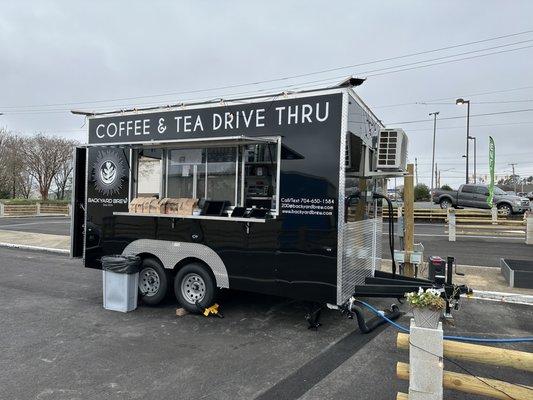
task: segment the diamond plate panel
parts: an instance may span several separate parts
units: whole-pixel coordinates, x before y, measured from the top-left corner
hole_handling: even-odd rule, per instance
[[[201,260],[207,264],[211,269],[215,277],[217,286],[221,288],[229,288],[229,280],[226,268],[223,262],[214,250],[202,244],[197,243],[177,242],[160,240],[144,239],[140,239],[132,242],[124,249],[122,255],[137,255],[143,253],[149,253],[154,255],[159,258],[165,268],[169,269],[173,269],[177,263],[186,258],[193,257]]]
[[[340,296],[337,300],[339,305],[343,303],[354,293],[354,286],[363,284],[366,277],[373,276],[376,267],[380,261],[381,251],[381,218],[374,218],[359,221],[349,222],[344,224],[342,233],[343,237],[342,261],[340,289]]]

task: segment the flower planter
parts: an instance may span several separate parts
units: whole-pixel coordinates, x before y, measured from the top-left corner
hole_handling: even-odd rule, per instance
[[[415,307],[412,309],[415,323],[417,327],[434,329],[438,328],[438,325],[442,311],[443,310],[434,310],[427,308],[421,308]]]

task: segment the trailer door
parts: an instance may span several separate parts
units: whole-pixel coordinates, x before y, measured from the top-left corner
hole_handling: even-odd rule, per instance
[[[73,165],[72,193],[71,224],[71,257],[82,257],[83,253],[85,232],[85,203],[86,193],[87,171],[86,165],[87,157],[87,149],[83,147],[77,147],[74,152]]]

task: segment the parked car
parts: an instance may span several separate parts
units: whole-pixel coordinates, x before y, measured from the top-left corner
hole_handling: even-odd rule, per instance
[[[531,191],[527,193],[525,197],[526,197],[530,200],[533,200],[533,191]]]
[[[462,184],[457,191],[437,190],[433,191],[433,200],[435,204],[439,204],[442,209],[446,209],[450,207],[467,207],[489,209],[489,205],[487,204],[487,200],[489,193],[488,186],[476,184]],[[508,194],[500,188],[494,187],[494,193],[493,202],[501,213],[505,215],[509,215],[513,213],[522,213],[530,209],[530,201],[526,198]]]

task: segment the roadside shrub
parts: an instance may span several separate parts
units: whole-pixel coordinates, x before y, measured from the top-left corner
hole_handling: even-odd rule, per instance
[[[417,201],[426,201],[430,199],[430,192],[428,186],[424,184],[419,184],[414,187],[414,200]]]
[[[453,190],[449,185],[445,184],[446,185],[442,185],[440,189],[442,190],[446,190],[451,191]]]

